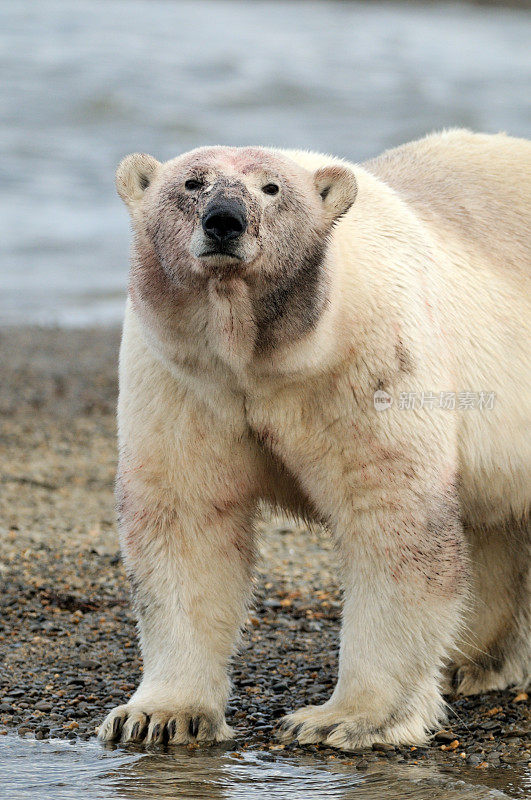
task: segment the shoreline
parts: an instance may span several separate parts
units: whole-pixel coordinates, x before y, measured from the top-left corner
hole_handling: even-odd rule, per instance
[[[72,330],[12,327],[0,329],[2,445],[0,516],[0,579],[2,583],[0,629],[0,735],[13,730],[40,738],[90,738],[109,709],[127,700],[136,687],[141,669],[127,582],[120,559],[114,514],[113,482],[116,458],[115,414],[119,328]],[[321,703],[329,696],[335,680],[341,605],[330,542],[325,534],[275,519],[260,523],[262,555],[256,581],[256,596],[233,669],[234,690],[226,715],[238,734],[232,750],[250,748],[303,753],[296,745],[280,746],[272,736],[275,721],[284,713],[307,703]],[[323,747],[304,747],[304,752],[327,754],[361,769],[382,758],[404,762],[433,762],[462,769],[482,770],[486,784],[502,770],[511,770],[511,782],[517,786],[531,760],[529,749],[529,703],[522,693],[507,691],[467,698],[449,698],[450,710],[446,731],[424,747],[343,753]]]

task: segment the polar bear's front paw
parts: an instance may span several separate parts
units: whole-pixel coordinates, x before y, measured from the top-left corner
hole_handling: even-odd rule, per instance
[[[145,745],[164,744],[186,744],[192,742],[218,742],[233,738],[234,734],[231,728],[227,725],[223,713],[191,707],[176,709],[149,708],[149,704],[131,703],[116,707],[110,712],[100,727],[98,733],[98,738],[104,742],[141,743]]]
[[[420,744],[426,740],[426,732],[421,717],[414,717],[385,725],[373,725],[363,716],[338,707],[325,706],[308,706],[284,717],[280,721],[276,734],[281,741],[297,741],[301,744],[320,744],[348,751],[368,747],[377,742],[397,745],[402,744]]]

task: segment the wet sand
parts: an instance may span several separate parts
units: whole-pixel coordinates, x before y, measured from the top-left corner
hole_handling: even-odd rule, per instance
[[[21,735],[88,739],[109,709],[127,700],[140,678],[141,666],[127,584],[119,556],[114,514],[113,483],[116,458],[115,419],[117,353],[119,338],[117,330],[60,331],[23,328],[0,330],[1,383],[0,578],[2,582],[0,628],[0,735],[17,729]],[[231,750],[247,748],[300,753],[296,745],[280,746],[271,735],[277,719],[286,712],[307,703],[320,703],[330,695],[336,674],[340,603],[330,543],[325,534],[273,520],[262,522],[262,558],[256,581],[256,601],[244,632],[241,650],[234,663],[234,690],[227,717],[238,733]],[[427,746],[343,754],[324,748],[304,747],[306,754],[318,751],[362,769],[380,759],[427,762],[484,771],[484,782],[499,785],[499,770],[508,770],[507,780],[517,787],[531,758],[529,738],[529,706],[527,696],[510,691],[469,698],[450,698],[449,723]]]

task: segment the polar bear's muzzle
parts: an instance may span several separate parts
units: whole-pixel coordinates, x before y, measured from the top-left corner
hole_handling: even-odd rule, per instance
[[[190,244],[190,252],[201,264],[200,271],[209,273],[213,270],[217,273],[221,269],[229,275],[242,270],[257,256],[258,244],[253,222],[253,214],[249,215],[249,208],[240,197],[219,191],[207,204],[199,215],[199,223],[195,229]]]

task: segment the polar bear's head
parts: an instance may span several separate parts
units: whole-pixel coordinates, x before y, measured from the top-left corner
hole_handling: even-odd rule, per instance
[[[172,286],[192,291],[212,281],[222,284],[240,278],[249,287],[255,306],[258,327],[263,332],[273,317],[289,313],[289,305],[314,307],[320,293],[322,264],[329,232],[334,224],[354,202],[357,190],[355,177],[348,166],[333,164],[311,173],[281,152],[257,148],[208,147],[195,150],[162,164],[144,153],[125,157],[117,170],[117,189],[131,212],[138,250],[155,258]]]

